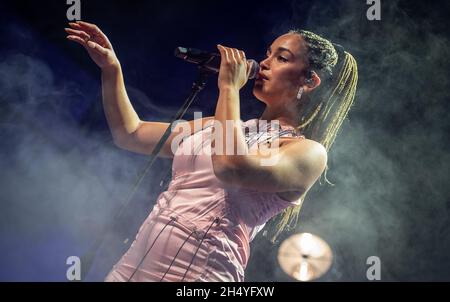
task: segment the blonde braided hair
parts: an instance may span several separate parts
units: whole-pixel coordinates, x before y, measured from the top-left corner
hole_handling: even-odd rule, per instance
[[[353,56],[347,52],[339,44],[334,44],[314,33],[303,30],[294,29],[287,32],[290,34],[297,34],[301,36],[306,43],[308,50],[305,58],[309,64],[309,71],[314,71],[319,75],[322,81],[322,85],[319,89],[315,89],[309,97],[310,101],[306,103],[306,108],[303,109],[300,125],[296,128],[306,137],[320,143],[329,151],[343,122],[352,106],[355,95],[358,78],[357,64]],[[300,204],[296,206],[286,208],[285,210],[273,218],[269,223],[269,227],[272,231],[271,237],[271,241],[275,242],[276,238],[285,230],[289,230],[298,223],[298,217],[307,192],[300,197]],[[325,169],[324,176],[325,181],[332,186],[335,186],[327,179],[326,175],[328,168],[328,164]]]

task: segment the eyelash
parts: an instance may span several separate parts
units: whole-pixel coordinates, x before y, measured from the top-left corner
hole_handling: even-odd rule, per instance
[[[287,62],[289,60],[281,56],[276,57],[283,62]],[[270,55],[266,54],[266,58]]]

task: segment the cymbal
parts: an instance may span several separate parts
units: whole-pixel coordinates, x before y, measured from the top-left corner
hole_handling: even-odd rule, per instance
[[[283,271],[294,279],[301,281],[310,281],[318,278],[328,271],[332,263],[333,257],[331,248],[324,240],[317,236],[309,233],[298,233],[300,234],[295,234],[284,240],[279,249],[278,254],[278,261]]]

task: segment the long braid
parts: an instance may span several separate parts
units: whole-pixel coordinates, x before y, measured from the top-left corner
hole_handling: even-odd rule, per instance
[[[300,124],[297,128],[305,137],[319,142],[329,151],[336,137],[338,132],[352,105],[355,95],[358,78],[357,64],[353,56],[344,50],[340,45],[331,43],[331,42],[309,31],[295,29],[288,32],[291,34],[298,34],[303,38],[307,45],[308,51],[307,58],[311,70],[315,71],[321,78],[323,84],[321,88],[316,90],[311,94],[310,99],[306,106],[303,110]],[[300,198],[301,203],[297,206],[289,207],[273,218],[269,223],[271,230],[271,241],[275,242],[276,238],[285,230],[289,230],[298,223],[298,217],[305,198],[307,193],[306,191]],[[334,186],[326,177],[328,166],[327,164],[323,175],[326,182],[332,186]]]

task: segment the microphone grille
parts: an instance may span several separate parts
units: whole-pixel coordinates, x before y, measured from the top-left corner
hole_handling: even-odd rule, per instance
[[[259,63],[252,59],[249,59],[248,62],[250,62],[249,79],[254,79],[256,78],[260,68]]]

